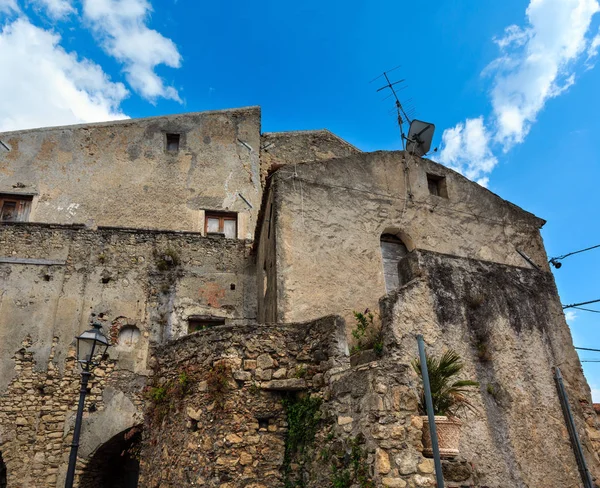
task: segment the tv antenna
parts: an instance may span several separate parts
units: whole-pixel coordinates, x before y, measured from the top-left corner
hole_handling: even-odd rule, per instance
[[[391,93],[384,100],[392,96],[394,97],[397,120],[400,130],[403,149],[405,149],[411,153],[421,157],[429,152],[435,128],[434,124],[418,120],[412,118],[415,112],[414,107],[410,107],[406,111],[398,96],[398,91],[405,89],[408,86],[396,86],[406,81],[402,79],[392,82],[387,74],[401,66],[397,66],[391,70],[384,72],[373,80],[374,81],[383,76],[388,83],[376,90],[379,92],[389,89]],[[409,128],[408,137],[404,132],[404,123],[409,123]]]

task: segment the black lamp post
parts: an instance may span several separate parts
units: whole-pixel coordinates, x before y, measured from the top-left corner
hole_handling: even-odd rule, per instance
[[[80,336],[76,337],[77,341],[77,360],[82,366],[80,395],[71,449],[67,474],[65,484],[65,488],[73,488],[74,478],[79,442],[83,411],[88,382],[92,370],[100,363],[106,352],[109,345],[109,340],[101,333],[101,325],[96,322],[90,330],[83,332]]]

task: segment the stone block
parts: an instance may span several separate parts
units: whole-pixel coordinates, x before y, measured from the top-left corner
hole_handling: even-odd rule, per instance
[[[296,378],[290,379],[272,380],[262,384],[262,388],[267,390],[290,391],[297,391],[306,389],[307,387],[306,381],[304,379]]]

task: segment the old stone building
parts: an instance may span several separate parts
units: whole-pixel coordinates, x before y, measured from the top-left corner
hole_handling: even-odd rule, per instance
[[[600,480],[598,420],[564,316],[540,234],[544,221],[437,163],[401,151],[364,153],[326,130],[261,134],[259,107],[2,133],[0,136],[0,487],[63,487],[80,381],[73,339],[97,320],[111,341],[108,358],[93,373],[85,410],[76,481],[79,487],[179,487],[184,486],[269,488],[294,486],[435,487],[432,460],[423,455],[421,418],[417,405],[420,383],[410,364],[417,355],[416,334],[423,334],[431,355],[454,348],[465,361],[464,376],[480,382],[472,400],[476,409],[463,420],[460,457],[443,462],[447,487],[581,487],[582,483],[553,378],[553,366],[561,368],[589,471]],[[378,348],[351,355],[355,310],[375,311]]]

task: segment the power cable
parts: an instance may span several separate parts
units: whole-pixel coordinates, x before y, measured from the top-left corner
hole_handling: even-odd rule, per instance
[[[572,307],[578,310],[586,311],[589,312],[600,313],[600,310],[588,309],[589,308],[577,307]]]
[[[565,254],[560,256],[554,257],[549,260],[549,263],[557,269],[559,269],[562,265],[563,264],[558,261],[565,259],[567,257],[590,250],[600,247],[600,244],[599,244],[584,249]]]
[[[587,348],[581,347],[573,347],[578,350],[582,350],[596,352],[600,352],[600,349]]]
[[[600,299],[595,299],[597,300],[594,300],[583,302],[573,304],[565,305],[562,306],[563,310],[565,309],[572,308],[576,308],[581,306],[582,305],[586,305],[588,304],[600,302]]]

